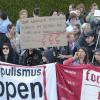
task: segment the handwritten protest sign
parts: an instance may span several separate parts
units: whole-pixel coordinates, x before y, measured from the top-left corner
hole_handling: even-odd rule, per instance
[[[45,47],[60,46],[66,45],[67,41],[67,33],[65,33],[66,26],[65,21],[66,23],[65,18],[65,16],[51,16],[47,17],[41,17],[31,18],[27,18],[21,21],[21,28],[20,26],[21,30],[20,29],[21,33],[21,42],[22,48],[34,48]]]
[[[100,10],[95,10],[94,15],[96,18],[100,20]]]

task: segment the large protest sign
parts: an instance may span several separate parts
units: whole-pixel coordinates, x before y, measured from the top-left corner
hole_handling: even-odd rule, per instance
[[[100,10],[95,10],[94,15],[96,18],[100,20]]]
[[[0,66],[0,100],[57,100],[56,82],[55,69],[55,64],[49,64],[45,66],[28,67],[24,66],[19,66],[15,65],[5,64],[2,63]],[[54,91],[54,95],[53,93]]]
[[[80,66],[70,66],[56,65],[57,80],[58,96],[58,100],[100,100],[100,68],[95,66],[90,65],[86,66],[88,65]]]
[[[67,33],[65,32],[66,28],[66,23],[65,16],[51,16],[47,17],[41,17],[27,18],[22,20],[20,24],[21,28],[20,26],[21,38],[21,44],[22,48],[32,48],[47,47],[59,46],[63,46],[67,44],[67,35],[66,37]]]

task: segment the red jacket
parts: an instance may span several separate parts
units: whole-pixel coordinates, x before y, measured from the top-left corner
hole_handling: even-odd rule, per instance
[[[63,62],[63,65],[74,65],[73,62],[76,60],[72,57],[68,59]],[[82,65],[82,66],[87,64],[83,64],[77,63],[75,65]]]

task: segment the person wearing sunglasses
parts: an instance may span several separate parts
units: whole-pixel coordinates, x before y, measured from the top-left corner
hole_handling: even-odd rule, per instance
[[[0,57],[0,61],[1,61],[14,64],[18,64],[19,60],[18,54],[14,51],[8,43],[4,43],[1,49]]]

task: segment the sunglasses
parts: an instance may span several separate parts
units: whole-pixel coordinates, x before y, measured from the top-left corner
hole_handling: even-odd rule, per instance
[[[4,47],[3,50],[6,50],[4,49],[8,50],[9,48],[8,47]]]

